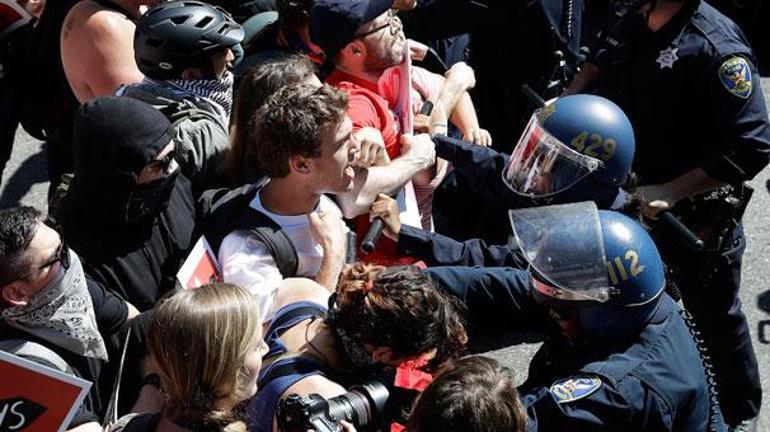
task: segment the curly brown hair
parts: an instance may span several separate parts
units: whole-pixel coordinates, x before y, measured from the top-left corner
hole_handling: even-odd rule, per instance
[[[231,149],[227,156],[226,170],[235,187],[257,181],[260,174],[257,168],[256,157],[249,147],[248,143],[251,139],[249,133],[253,130],[256,119],[254,115],[260,107],[267,101],[268,97],[287,85],[305,82],[315,73],[315,66],[303,55],[287,55],[276,59],[269,60],[249,70],[242,79],[237,92],[234,106],[233,123],[231,127]]]
[[[257,157],[259,167],[270,178],[286,177],[289,173],[289,158],[295,154],[310,158],[315,158],[321,155],[321,138],[325,132],[335,129],[345,118],[348,105],[348,98],[345,92],[327,85],[319,87],[312,85],[300,83],[286,86],[268,97],[267,102],[254,114],[248,145]]]
[[[464,349],[467,337],[460,312],[462,307],[456,299],[445,294],[436,287],[429,277],[425,275],[415,266],[403,266],[387,268],[359,262],[341,275],[337,290],[338,324],[358,343],[392,348],[394,358],[410,359],[436,349],[436,355],[425,368],[431,372],[448,360],[458,357]]]

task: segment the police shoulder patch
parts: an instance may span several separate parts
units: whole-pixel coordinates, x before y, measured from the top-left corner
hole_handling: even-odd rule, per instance
[[[751,94],[753,89],[752,74],[750,66],[746,58],[739,56],[733,56],[728,58],[723,62],[718,71],[719,79],[728,91],[734,95],[747,100]]]
[[[577,375],[569,378],[557,381],[553,383],[549,390],[556,402],[560,404],[572,402],[586,397],[590,395],[600,388],[602,384],[600,378],[594,375]]]

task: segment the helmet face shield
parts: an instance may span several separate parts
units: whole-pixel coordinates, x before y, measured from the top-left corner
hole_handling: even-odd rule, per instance
[[[604,245],[598,210],[593,202],[581,203],[513,210],[509,214],[515,237],[525,258],[531,266],[530,272],[533,273],[533,288],[540,294],[551,299],[570,302],[589,301],[604,303],[610,299],[610,283],[607,272]]]
[[[534,198],[545,197],[559,193],[569,188],[602,166],[602,161],[577,152],[551,134],[540,124],[537,111],[530,120],[510,159],[509,164],[503,172],[503,179],[506,185],[518,194]]]

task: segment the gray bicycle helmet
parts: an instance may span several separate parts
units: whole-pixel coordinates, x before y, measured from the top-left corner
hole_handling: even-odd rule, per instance
[[[158,4],[149,9],[138,21],[134,39],[135,58],[140,72],[153,79],[177,79],[185,69],[194,67],[206,70],[211,67],[211,58],[214,52],[222,48],[229,48],[241,42],[244,36],[243,29],[223,10],[203,2],[194,0],[177,0]]]

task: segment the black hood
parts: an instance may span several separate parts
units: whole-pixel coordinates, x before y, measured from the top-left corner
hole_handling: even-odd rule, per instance
[[[130,223],[126,216],[126,207],[130,197],[137,190],[136,178],[142,170],[171,140],[170,124],[164,115],[148,104],[131,98],[121,97],[104,97],[87,102],[81,106],[76,114],[73,139],[75,158],[75,175],[64,206],[76,212],[86,214],[92,219],[124,225]]]

